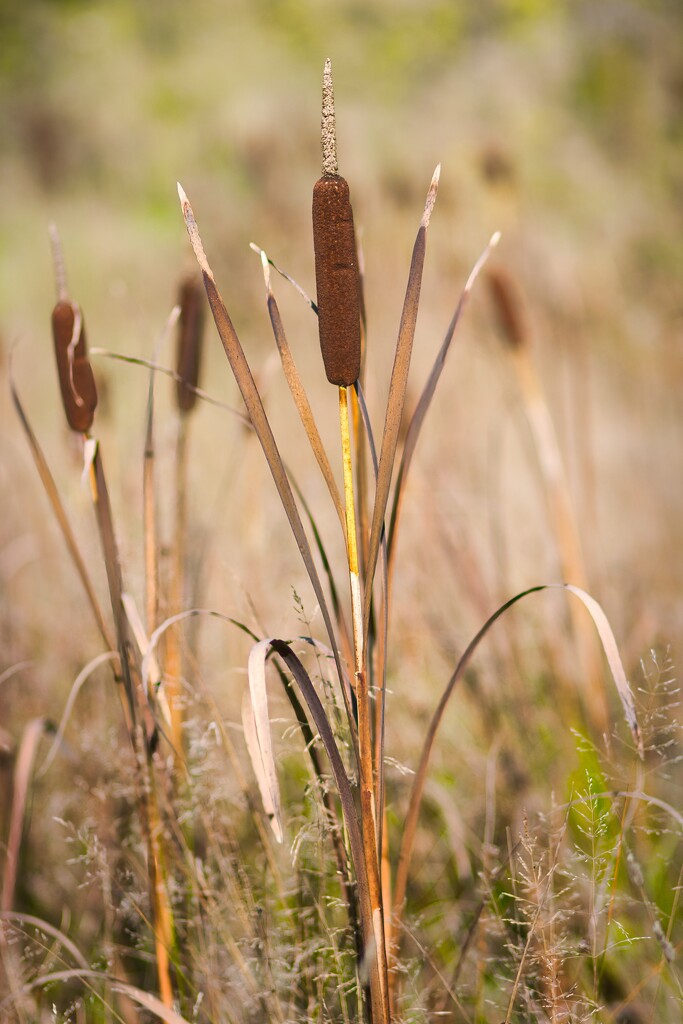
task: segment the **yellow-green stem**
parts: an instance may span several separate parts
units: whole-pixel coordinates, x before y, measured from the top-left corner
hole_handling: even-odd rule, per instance
[[[377,840],[377,824],[375,818],[374,775],[371,714],[367,674],[364,662],[362,601],[359,572],[347,388],[342,386],[339,390],[339,403],[347,535],[347,553],[352,609],[355,681],[358,712],[359,768],[363,843],[372,913],[372,924],[375,941],[383,1021],[389,1021],[388,979]]]
[[[363,649],[362,614],[354,493],[347,393],[346,387],[339,387],[340,411],[340,422],[343,464],[348,566],[349,570],[352,610],[354,653],[354,669],[356,674],[363,672]]]

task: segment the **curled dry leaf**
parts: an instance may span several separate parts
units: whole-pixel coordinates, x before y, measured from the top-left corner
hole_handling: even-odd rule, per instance
[[[248,660],[248,676],[251,714],[243,705],[243,721],[245,725],[245,739],[262,797],[264,807],[277,841],[281,843],[283,839],[280,796],[271,738],[266,681],[266,659],[270,648],[271,640],[267,639],[258,642],[251,649]]]

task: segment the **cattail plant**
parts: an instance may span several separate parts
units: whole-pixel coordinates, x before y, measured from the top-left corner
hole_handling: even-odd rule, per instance
[[[324,70],[321,135],[323,174],[313,188],[312,212],[319,335],[323,360],[327,377],[330,383],[346,388],[352,386],[359,377],[361,358],[360,287],[354,223],[348,183],[338,174],[334,99],[331,64],[328,58]]]
[[[506,344],[514,366],[527,418],[536,450],[564,579],[585,591],[589,586],[580,537],[561,453],[544,390],[532,353],[529,317],[517,285],[510,273],[499,267],[488,270],[486,279],[501,335]],[[578,643],[580,684],[585,712],[593,729],[598,735],[609,731],[609,713],[602,681],[601,654],[590,621],[573,601],[570,605],[572,629]]]
[[[177,327],[176,354],[176,401],[181,420],[195,409],[201,367],[205,314],[205,299],[201,284],[195,275],[186,275],[178,287],[177,304],[180,310]]]
[[[138,1019],[124,996],[158,1019],[174,1022],[324,1019],[386,1024],[450,1011],[449,999],[470,1020],[459,1000],[458,975],[469,954],[476,957],[475,1015],[502,1018],[495,999],[508,990],[506,1019],[511,1021],[536,981],[525,982],[524,971],[549,948],[546,996],[558,1004],[550,892],[539,900],[537,883],[529,891],[543,915],[520,918],[527,928],[500,944],[485,934],[487,904],[503,896],[505,853],[493,871],[496,818],[487,801],[481,881],[487,891],[473,914],[470,893],[449,919],[458,921],[443,946],[423,959],[440,993],[424,991],[425,1008],[410,1006],[410,947],[428,921],[411,928],[420,881],[414,868],[432,759],[443,718],[479,648],[497,621],[524,598],[556,586],[591,614],[638,754],[645,752],[635,705],[605,613],[583,587],[582,563],[567,541],[566,509],[556,518],[567,583],[533,586],[494,609],[461,653],[421,734],[411,780],[389,788],[384,774],[392,753],[385,738],[389,670],[403,658],[390,621],[400,529],[414,455],[468,298],[499,237],[494,235],[472,268],[413,410],[406,401],[430,222],[438,190],[440,167],[432,175],[414,242],[382,422],[376,438],[364,394],[366,342],[362,258],[357,249],[349,186],[339,174],[331,66],[327,60],[322,81],[322,175],[313,188],[312,209],[316,299],[303,295],[317,323],[324,370],[334,395],[342,448],[329,457],[290,348],[276,299],[272,260],[259,248],[268,314],[285,378],[324,483],[344,556],[338,566],[329,554],[326,529],[281,453],[251,367],[214,278],[188,198],[178,185],[182,211],[216,327],[246,408],[245,422],[260,442],[320,611],[326,636],[264,636],[219,610],[186,607],[188,431],[197,395],[221,405],[198,389],[204,302],[199,277],[184,279],[166,333],[179,329],[175,370],[131,356],[115,356],[150,369],[143,482],[147,614],[140,616],[124,582],[99,444],[91,434],[97,398],[80,311],[67,294],[61,249],[55,240],[58,292],[53,322],[59,381],[68,424],[82,439],[107,572],[112,614],[104,617],[40,449],[14,392],[14,397],[42,478],[92,605],[119,686],[134,757],[134,788],[143,842],[140,861],[151,912],[150,941],[160,999],[125,982],[132,957],[114,950],[106,974],[90,969],[96,954],[78,958],[74,969],[55,970],[63,936],[52,925],[39,934],[50,969],[38,983],[99,980],[105,993],[103,1020]],[[181,621],[204,614],[237,627],[250,641],[242,715],[245,745],[261,799],[255,800],[220,710],[207,687],[205,710],[183,720],[179,683],[187,677],[201,695],[204,672],[191,679],[176,632]],[[158,586],[157,475],[154,447],[154,379],[162,371],[176,380],[175,514],[170,577]],[[280,792],[268,698],[271,675],[291,704],[304,754],[313,809],[289,820]],[[537,425],[548,418],[531,359],[524,310],[505,277],[490,278],[496,307]],[[16,910],[19,853],[33,761],[46,719],[29,722],[15,779],[0,915]],[[622,792],[621,835],[649,797],[635,756],[635,792]],[[238,801],[225,800],[227,786],[213,789],[213,769],[227,754]],[[294,889],[276,850],[293,831]],[[131,876],[129,902],[140,900],[139,874],[130,866],[135,850],[120,857]],[[560,458],[547,434],[536,426],[541,460]],[[80,673],[46,764],[60,745]],[[514,980],[506,974],[511,948],[519,952]],[[553,477],[552,503],[561,510],[560,477]],[[405,698],[400,678],[391,681],[396,705]],[[477,854],[463,844],[464,873]],[[299,650],[311,652],[322,686]],[[591,721],[597,731],[607,720],[597,710]],[[433,680],[416,677],[414,685],[427,690]],[[511,835],[508,850],[511,865],[517,848]],[[290,788],[302,777],[297,768],[289,777]],[[619,868],[617,853],[612,880],[616,889]],[[652,797],[659,810],[679,813]],[[441,968],[451,957],[450,981]],[[552,850],[559,858],[565,833]],[[511,925],[501,907],[501,928]],[[504,987],[492,987],[498,970]],[[422,839],[439,841],[436,829]],[[674,949],[667,934],[665,957]],[[263,851],[252,858],[254,840]],[[0,1018],[8,1002],[0,995]]]
[[[150,902],[153,908],[157,979],[163,1004],[170,1008],[173,1003],[173,986],[171,978],[171,958],[175,944],[173,916],[168,896],[166,857],[161,837],[161,816],[157,798],[153,759],[157,738],[155,718],[150,699],[143,693],[141,669],[134,645],[135,620],[130,615],[131,600],[125,592],[111,505],[100,445],[90,434],[97,402],[97,391],[87,352],[83,318],[79,307],[68,298],[62,247],[55,227],[50,231],[57,288],[57,303],[51,316],[59,383],[68,426],[82,437],[84,457],[100,538],[107,579],[116,639],[112,646],[86,569],[43,455],[15,392],[15,403],[28,437],[41,477],[58,519],[71,554],[94,610],[104,639],[118,654],[114,678],[121,691],[124,716],[135,756],[138,779],[140,817],[147,843],[147,864]]]
[[[131,664],[131,647],[122,602],[123,584],[108,489],[99,445],[89,437],[97,401],[97,392],[93,374],[87,355],[84,323],[80,308],[68,298],[65,267],[61,244],[55,226],[50,231],[57,290],[57,302],[52,313],[52,328],[57,367],[63,407],[69,428],[82,436],[92,495],[104,557],[120,661],[120,670],[126,694],[125,706],[129,730],[134,731],[136,724],[136,702]]]
[[[345,504],[347,557],[351,599],[359,757],[361,818],[381,993],[385,1014],[388,1006],[388,979],[381,891],[375,792],[375,769],[373,753],[372,714],[364,648],[362,597],[359,564],[347,389],[358,380],[361,362],[360,290],[354,224],[348,184],[338,173],[334,97],[330,59],[324,67],[321,136],[324,175],[314,185],[312,211],[319,333],[322,355],[328,380],[339,387],[339,408]]]
[[[61,270],[58,274],[58,300],[52,312],[52,327],[56,362],[63,406],[69,427],[75,432],[85,434],[91,429],[98,398],[94,375],[88,358],[84,320],[80,308],[68,298],[64,275]]]
[[[175,459],[175,523],[168,608],[169,616],[177,615],[182,611],[187,570],[187,464],[188,436],[190,417],[196,406],[201,361],[205,314],[205,298],[201,284],[196,275],[187,275],[181,282],[178,291],[177,305],[179,309],[176,345],[176,402],[178,414]],[[173,629],[168,634],[166,644],[165,672],[166,682],[165,691],[169,708],[172,745],[177,757],[183,748],[183,717],[181,693],[181,682],[183,674],[183,661],[177,631]],[[150,634],[158,623],[149,626]]]
[[[425,737],[401,834],[395,886],[390,879],[384,810],[384,706],[390,570],[396,549],[396,532],[411,459],[466,300],[499,235],[494,236],[473,268],[400,446],[402,421],[419,305],[427,232],[436,197],[440,168],[433,175],[413,249],[378,455],[359,377],[361,369],[362,301],[348,184],[338,175],[330,62],[325,63],[322,126],[323,172],[313,191],[313,231],[318,305],[307,300],[317,314],[322,357],[329,382],[338,387],[344,494],[342,503],[286,339],[270,282],[269,260],[261,249],[268,308],[285,375],[344,532],[352,616],[352,644],[345,643],[345,626],[332,570],[313,517],[283,461],[249,364],[212,272],[190,202],[180,184],[178,191],[186,227],[198,262],[217,330],[269,467],[320,608],[347,715],[348,745],[354,760],[354,773],[346,769],[328,714],[307,671],[288,640],[264,638],[252,647],[248,664],[250,702],[243,717],[247,745],[261,793],[264,810],[279,841],[284,838],[283,815],[271,739],[266,682],[266,660],[274,652],[299,687],[305,706],[298,703],[297,719],[310,749],[311,719],[326,751],[341,807],[341,821],[357,886],[359,975],[367,996],[367,1013],[373,1024],[388,1024],[396,1015],[401,926],[413,847],[431,754],[444,712],[477,647],[500,616],[525,596],[548,588],[538,585],[512,598],[493,613],[466,648],[444,690]],[[363,426],[355,432],[357,446],[367,444],[375,477],[374,500],[368,504],[369,531],[363,539],[364,560],[359,559],[348,394]],[[599,605],[581,588],[567,584],[565,589],[584,604],[594,619],[633,737],[643,752],[633,702],[610,627]],[[295,497],[295,489],[308,517],[328,583],[334,616],[330,610]],[[319,641],[305,636],[305,642],[320,650]],[[385,521],[393,484],[391,518]],[[373,715],[371,695],[375,696],[377,712]],[[342,650],[351,655],[344,665]]]

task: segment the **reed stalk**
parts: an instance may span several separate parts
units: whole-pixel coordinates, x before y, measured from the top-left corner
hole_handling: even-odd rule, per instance
[[[564,581],[588,592],[589,582],[577,523],[563,459],[541,378],[533,357],[529,319],[520,293],[511,276],[499,269],[487,271],[488,284],[502,334],[507,344],[537,456]],[[572,602],[570,606],[570,618],[579,653],[579,681],[584,711],[594,731],[600,736],[609,732],[610,715],[604,689],[601,651],[589,619],[579,605]]]
[[[55,228],[51,234],[58,298],[52,314],[52,327],[59,382],[65,414],[70,428],[82,437],[84,456],[106,572],[119,659],[120,676],[115,674],[123,689],[123,711],[138,770],[140,813],[148,845],[148,878],[150,898],[154,913],[154,938],[156,950],[156,968],[160,993],[165,1006],[173,1007],[173,996],[169,955],[174,943],[173,917],[167,891],[167,877],[161,840],[161,818],[155,791],[153,753],[156,743],[156,726],[147,700],[142,691],[142,683],[123,602],[124,592],[122,571],[111,505],[100,445],[90,434],[97,402],[97,389],[88,357],[84,323],[80,308],[68,298],[62,249]]]

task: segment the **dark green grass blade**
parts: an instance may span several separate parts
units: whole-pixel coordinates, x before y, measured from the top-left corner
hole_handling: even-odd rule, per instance
[[[369,627],[372,585],[379,553],[401,421],[416,325],[426,247],[426,232],[436,196],[440,167],[437,167],[430,186],[422,219],[414,245],[391,379],[379,461],[378,478],[372,517],[365,578],[366,597],[364,611],[363,631],[367,640]]]

